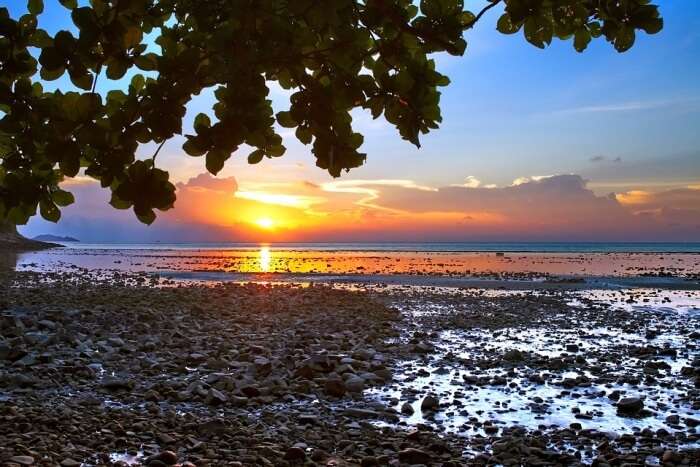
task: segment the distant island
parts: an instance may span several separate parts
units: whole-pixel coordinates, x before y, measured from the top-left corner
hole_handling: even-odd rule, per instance
[[[32,238],[33,240],[46,242],[80,242],[80,240],[69,236],[59,236],[47,234],[43,234]]]

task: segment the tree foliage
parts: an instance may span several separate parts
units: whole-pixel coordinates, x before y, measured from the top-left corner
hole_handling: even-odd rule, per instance
[[[73,196],[58,186],[65,177],[75,177],[81,169],[111,191],[111,205],[120,209],[133,208],[140,221],[151,223],[155,218],[154,209],[165,210],[173,206],[176,192],[167,172],[155,167],[155,158],[137,160],[137,149],[146,143],[161,145],[178,134],[184,136],[183,151],[191,156],[204,158],[207,170],[215,175],[242,145],[253,149],[247,156],[251,164],[286,153],[277,126],[294,129],[297,140],[311,147],[317,166],[336,176],[363,163],[366,156],[360,152],[364,137],[352,129],[351,110],[362,108],[394,125],[402,138],[419,147],[419,136],[437,128],[441,121],[439,89],[450,81],[435,69],[432,53],[464,54],[467,45],[463,34],[495,6],[504,13],[494,22],[503,34],[519,33],[534,46],[544,48],[555,38],[571,41],[576,51],[583,51],[593,38],[603,37],[622,53],[632,47],[638,30],[654,35],[663,25],[656,6],[645,0],[490,0],[477,12],[466,11],[462,0],[98,0],[57,0],[69,11],[73,24],[53,35],[40,28],[44,0],[28,0],[27,13],[14,19],[5,7],[0,10],[0,217],[22,224],[38,212],[52,222],[60,218],[60,207],[73,203]],[[216,101],[209,115],[196,115],[193,134],[182,134],[187,102],[206,89],[213,89]],[[274,114],[268,94],[270,81],[291,92],[289,109]],[[95,93],[96,80],[121,80],[129,70],[138,70],[127,87],[118,81],[108,93]],[[67,75],[71,83],[50,92],[42,85]]]

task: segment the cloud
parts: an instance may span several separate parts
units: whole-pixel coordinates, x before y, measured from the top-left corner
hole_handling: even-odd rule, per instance
[[[538,175],[534,176],[529,176],[519,177],[514,180],[513,181],[511,185],[512,186],[516,186],[528,183],[535,181],[539,181],[548,178],[553,177],[550,175]]]
[[[700,102],[698,98],[691,97],[689,98],[667,99],[662,99],[642,101],[633,101],[584,106],[557,110],[551,113],[556,115],[575,114],[606,113],[634,112],[669,108],[673,108],[691,110],[695,110]]]
[[[460,185],[454,185],[457,186],[462,186],[468,188],[477,188],[481,185],[481,181],[476,178],[477,177],[471,176],[467,176],[465,179],[464,183]]]
[[[373,202],[379,198],[380,191],[377,187],[398,187],[423,191],[436,191],[435,188],[419,185],[410,180],[378,179],[380,180],[353,180],[337,181],[321,184],[321,190],[332,193],[344,193],[357,194],[363,196],[356,203],[357,205],[382,210],[392,211],[392,209],[386,208]]]
[[[613,159],[610,159],[605,156],[601,155],[597,155],[599,156],[594,156],[589,159],[590,162],[595,163],[599,163],[609,161],[616,163],[621,163],[623,158],[619,157],[619,156]]]
[[[700,191],[697,187],[652,192],[639,190],[601,196],[594,193],[585,179],[578,175],[530,176],[517,179],[512,185],[500,187],[484,186],[475,177],[466,177],[463,185],[432,187],[409,180],[377,179],[336,181],[320,184],[303,181],[240,183],[233,177],[216,178],[204,173],[178,184],[176,208],[160,214],[152,227],[139,225],[130,211],[116,211],[107,205],[109,194],[96,183],[84,181],[69,186],[78,199],[76,205],[67,207],[58,226],[36,219],[23,231],[29,235],[48,233],[76,236],[84,241],[159,241],[168,242],[209,241],[691,241],[700,239]],[[264,219],[272,219],[274,228],[262,228]]]
[[[185,183],[179,183],[175,185],[179,190],[188,189],[195,189],[199,188],[214,191],[225,193],[230,193],[232,194],[236,192],[238,188],[238,184],[235,177],[218,178],[214,177],[208,173],[202,173],[195,177],[191,178]]]
[[[598,196],[588,188],[587,181],[577,175],[558,175],[554,176],[523,177],[510,186],[496,188],[451,186],[429,191],[420,191],[398,185],[386,186],[372,202],[379,208],[406,215],[404,220],[412,225],[414,236],[431,236],[447,240],[530,240],[553,241],[616,240],[620,241],[689,240],[698,239],[699,214],[683,219],[679,212],[694,213],[700,204],[700,190],[682,190],[654,193],[644,193],[644,200],[633,207],[631,199],[638,194]],[[420,224],[429,220],[432,229]]]
[[[700,223],[700,186],[690,186],[686,188],[667,190],[659,192],[652,192],[641,190],[635,190],[617,194],[616,199],[622,204],[629,207],[634,211],[661,211],[674,209],[698,213],[696,218]]]
[[[244,199],[283,206],[293,207],[305,209],[311,208],[314,204],[318,204],[324,201],[324,199],[320,197],[293,194],[279,193],[271,193],[263,191],[240,191],[236,193],[236,197],[240,199]]]

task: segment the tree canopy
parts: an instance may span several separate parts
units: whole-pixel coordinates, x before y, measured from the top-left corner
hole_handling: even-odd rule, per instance
[[[23,225],[38,211],[47,220],[58,221],[61,208],[73,202],[73,195],[58,186],[65,177],[74,177],[82,170],[111,191],[111,206],[133,210],[141,222],[152,223],[156,211],[172,208],[176,195],[168,173],[156,167],[156,154],[165,142],[178,135],[184,136],[183,151],[190,156],[204,157],[207,170],[215,175],[242,146],[250,149],[247,158],[251,164],[286,153],[278,127],[293,128],[297,139],[310,147],[318,166],[337,178],[342,171],[363,165],[366,155],[360,152],[364,137],[352,129],[351,110],[361,107],[393,124],[402,138],[419,147],[419,136],[437,128],[441,121],[439,88],[450,84],[429,56],[438,53],[464,55],[467,45],[463,35],[492,10],[503,12],[492,20],[503,35],[520,33],[533,45],[543,49],[555,38],[570,41],[579,53],[594,39],[603,38],[621,53],[633,46],[637,32],[658,33],[664,26],[657,7],[646,0],[488,0],[480,11],[466,11],[463,0],[120,0],[54,0],[70,11],[72,24],[52,35],[41,28],[44,0],[28,0],[26,14],[14,18],[5,7],[0,10],[0,219]],[[194,120],[194,133],[183,135],[183,122],[190,99],[211,88],[216,100],[209,114],[199,113]],[[275,82],[290,92],[289,109],[274,113],[267,83]],[[115,88],[105,93],[94,92],[97,80],[112,80]],[[157,148],[151,158],[137,157],[138,147],[149,143]],[[46,91],[42,84],[66,76],[57,90]],[[122,79],[129,70],[138,70],[127,86]]]

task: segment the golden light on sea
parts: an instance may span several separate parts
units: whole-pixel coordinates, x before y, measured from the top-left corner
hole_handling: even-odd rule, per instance
[[[261,246],[259,252],[260,272],[269,272],[271,264],[271,254],[269,246]]]

